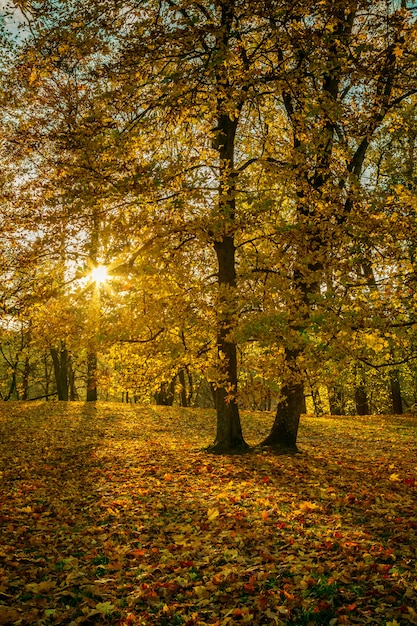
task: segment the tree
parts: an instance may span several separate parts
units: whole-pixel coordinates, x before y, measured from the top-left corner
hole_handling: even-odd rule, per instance
[[[225,1],[192,3],[181,0],[104,2],[67,2],[34,4],[16,2],[30,25],[30,33],[17,53],[9,79],[11,87],[7,121],[10,155],[26,169],[27,177],[18,197],[38,213],[49,243],[58,255],[59,225],[65,224],[66,272],[76,260],[84,273],[99,262],[107,265],[115,282],[124,276],[137,282],[134,290],[120,289],[120,302],[107,313],[119,335],[112,338],[115,369],[129,358],[143,364],[145,354],[152,355],[154,366],[148,377],[156,387],[170,382],[194,360],[198,372],[208,376],[216,397],[217,433],[211,452],[241,452],[248,449],[240,426],[237,347],[249,343],[276,356],[269,378],[280,382],[280,399],[273,428],[263,444],[294,452],[300,415],[303,408],[305,372],[314,372],[317,358],[327,362],[349,352],[348,342],[339,338],[350,331],[364,339],[369,328],[377,331],[379,306],[366,303],[367,285],[362,270],[388,231],[389,213],[382,211],[377,190],[369,181],[374,174],[372,152],[387,119],[415,92],[415,26],[410,11],[390,4],[347,1],[308,3]],[[145,306],[135,312],[136,330],[129,321],[123,333],[114,318],[123,310],[130,314],[131,294],[152,301],[152,320],[144,325]],[[92,322],[87,351],[89,389],[95,390],[98,346],[106,341]],[[124,385],[141,379],[131,370],[120,377]],[[150,264],[164,277],[151,280]],[[130,346],[116,364],[121,345]]]
[[[341,257],[369,234],[358,222],[358,217],[371,216],[373,211],[372,202],[366,190],[365,168],[367,155],[377,131],[387,115],[415,92],[416,86],[412,76],[414,65],[414,21],[405,8],[388,7],[385,3],[378,3],[370,8],[366,2],[325,2],[314,7],[297,4],[285,38],[277,20],[271,15],[276,31],[277,56],[284,68],[282,98],[292,135],[292,151],[295,223],[298,231],[293,245],[292,284],[299,296],[298,305],[302,313],[293,327],[306,334],[313,317],[317,317],[317,309],[327,310],[325,306],[330,294],[322,288],[326,274],[340,272],[350,275],[349,259]],[[275,424],[263,444],[295,449],[302,394],[300,359],[304,351],[303,342],[285,348],[289,384],[284,387],[286,397],[278,408]]]

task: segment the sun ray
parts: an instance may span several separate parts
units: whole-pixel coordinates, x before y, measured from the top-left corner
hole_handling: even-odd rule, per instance
[[[107,267],[102,265],[98,265],[98,266],[92,269],[90,276],[91,276],[91,280],[97,285],[101,285],[101,284],[105,283],[108,278],[108,274]]]

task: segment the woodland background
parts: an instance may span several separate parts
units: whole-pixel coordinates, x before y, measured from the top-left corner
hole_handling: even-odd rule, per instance
[[[145,1],[128,0],[36,2],[14,1],[3,8],[1,73],[0,336],[0,393],[2,399],[110,400],[217,408],[217,450],[243,448],[238,408],[275,410],[288,437],[276,436],[268,441],[295,444],[300,412],[308,412],[340,414],[399,413],[412,410],[417,401],[416,358],[416,110],[417,76],[415,8],[411,2],[355,0],[287,3],[279,0],[192,2],[187,0]],[[107,275],[94,273],[96,267],[106,268]]]
[[[0,78],[0,398],[0,524],[0,624],[99,624],[171,626],[257,624],[280,626],[364,624],[417,625],[416,536],[416,352],[417,278],[416,270],[417,6],[406,0],[322,0],[318,2],[274,0],[15,0],[2,2]]]

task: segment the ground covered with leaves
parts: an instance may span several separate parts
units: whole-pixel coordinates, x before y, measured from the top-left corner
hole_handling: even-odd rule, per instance
[[[237,457],[210,456],[201,449],[212,442],[215,420],[213,411],[127,405],[123,404],[41,403],[3,403],[0,414],[1,507],[0,512],[0,624],[220,625],[245,624],[297,625],[376,624],[390,625],[417,624],[417,515],[415,478],[417,474],[417,421],[416,417],[303,418],[299,440],[302,454],[290,457],[261,452]],[[243,414],[243,428],[249,444],[259,442],[271,426],[272,414]]]

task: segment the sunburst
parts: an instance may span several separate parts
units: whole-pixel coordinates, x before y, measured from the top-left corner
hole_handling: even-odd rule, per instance
[[[92,282],[94,282],[97,286],[101,285],[107,281],[109,276],[108,275],[108,271],[106,266],[102,265],[97,265],[99,266],[94,267],[90,274],[90,278]]]

